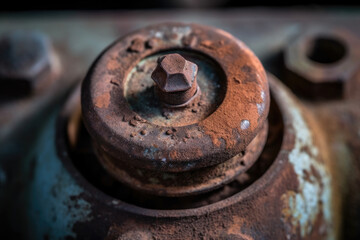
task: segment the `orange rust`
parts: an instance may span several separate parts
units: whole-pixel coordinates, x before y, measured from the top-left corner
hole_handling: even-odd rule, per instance
[[[282,217],[285,221],[285,222],[292,223],[293,212],[292,211],[289,205],[289,199],[295,199],[296,197],[296,192],[292,191],[288,191],[288,192],[282,195],[281,198],[280,198],[284,207],[283,208],[281,211]],[[292,225],[291,223],[291,229],[289,229],[293,235],[294,233],[295,235],[297,228],[296,230],[296,225]]]
[[[108,69],[110,71],[116,71],[114,70],[118,69],[118,62],[116,58],[116,55],[112,55],[109,60],[109,61],[106,62],[106,69]]]
[[[179,155],[178,151],[174,150],[173,150],[171,151],[170,151],[169,155],[171,159],[176,159],[180,156]]]
[[[201,42],[200,45],[207,48],[212,49],[216,48],[215,47],[213,42],[209,40],[205,40]]]
[[[247,222],[247,221],[240,217],[236,216],[233,219],[233,223],[227,230],[228,235],[234,235],[239,238],[245,240],[254,240],[254,238],[243,233],[241,233],[242,226],[244,226]]]
[[[161,39],[162,43],[155,47],[146,49],[140,53],[129,53],[128,48],[131,41],[136,37],[141,36],[144,40],[153,31],[164,31],[164,36],[173,29],[156,26],[125,37],[103,54],[88,75],[83,93],[83,99],[92,99],[92,105],[85,105],[83,112],[86,127],[93,136],[104,135],[103,142],[108,147],[105,151],[117,161],[130,162],[123,160],[132,155],[131,165],[147,169],[153,169],[161,166],[162,170],[170,172],[181,172],[215,165],[228,160],[243,151],[260,130],[265,122],[269,108],[269,95],[267,81],[264,70],[255,55],[242,43],[227,33],[211,28],[191,24],[192,34],[196,34],[198,41],[191,48],[195,51],[202,53],[212,59],[217,66],[221,82],[224,86],[221,90],[221,101],[216,104],[217,108],[204,119],[197,123],[179,127],[176,134],[169,135],[174,142],[173,146],[169,148],[159,136],[167,132],[169,126],[158,126],[149,122],[132,121],[119,127],[118,122],[133,118],[134,111],[130,108],[124,95],[124,84],[130,71],[134,68],[136,64],[147,56],[172,49],[182,49],[183,45],[177,41],[173,42],[166,38]],[[140,138],[129,138],[134,135],[134,127],[139,128],[139,131],[146,128],[147,133]],[[98,97],[108,91],[111,95],[109,105],[105,104],[107,98]],[[153,144],[158,145],[154,159],[153,154],[147,154]],[[116,56],[118,61],[117,68],[114,72],[113,65]],[[97,117],[97,121],[87,121],[93,118]],[[133,143],[131,148],[128,147],[129,142]],[[116,84],[112,83],[112,79],[116,79]],[[193,112],[197,110],[185,109]],[[113,118],[107,118],[108,114]]]
[[[234,63],[226,66],[229,73],[228,78],[231,79],[238,79],[240,83],[233,81],[228,81],[226,96],[221,106],[217,110],[217,111],[199,124],[204,128],[206,134],[210,136],[214,145],[220,147],[222,138],[225,142],[226,148],[234,147],[237,142],[234,136],[233,130],[241,131],[240,126],[240,122],[247,119],[250,123],[249,131],[254,131],[258,126],[258,120],[260,116],[256,104],[265,101],[259,96],[259,92],[263,91],[266,92],[257,82],[263,82],[266,78],[264,70],[259,62],[256,58],[240,58]],[[248,73],[244,71],[238,71],[240,66],[254,66],[254,77],[261,79],[257,81],[251,81],[247,80]],[[224,45],[225,46],[216,50],[220,55],[225,57],[231,47],[232,46]],[[246,54],[252,55],[248,49],[243,49]],[[245,87],[247,91],[243,91]]]
[[[110,94],[107,92],[102,94],[97,97],[96,96],[95,102],[95,106],[99,108],[107,108],[109,106],[110,102]]]

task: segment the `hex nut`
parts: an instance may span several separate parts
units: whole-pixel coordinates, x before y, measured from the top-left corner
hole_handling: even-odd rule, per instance
[[[14,31],[6,34],[0,39],[0,74],[1,94],[18,95],[28,94],[35,90],[41,84],[40,82],[45,74],[49,72],[51,63],[50,58],[51,51],[50,46],[50,42],[44,34],[38,32],[18,31]]]
[[[313,99],[334,99],[344,97],[345,91],[345,83],[353,76],[360,65],[358,60],[360,56],[358,39],[348,32],[338,29],[332,29],[313,27],[307,29],[286,47],[284,55],[284,63],[285,67],[284,80],[291,89],[298,94]]]

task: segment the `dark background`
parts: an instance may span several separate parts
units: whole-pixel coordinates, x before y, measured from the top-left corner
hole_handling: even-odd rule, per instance
[[[37,0],[22,2],[8,0],[0,5],[0,12],[37,11],[47,11],[52,10],[56,11],[61,10],[115,10],[148,9],[188,8],[232,8],[245,7],[260,6],[283,7],[302,7],[318,9],[319,8],[328,7],[355,6],[356,2],[359,7],[360,5],[357,1],[344,0],[340,1],[302,1],[296,0],[279,2],[275,1],[265,1],[253,0],[249,1],[229,0],[112,0],[90,1],[74,1],[70,2],[58,0],[44,1]]]

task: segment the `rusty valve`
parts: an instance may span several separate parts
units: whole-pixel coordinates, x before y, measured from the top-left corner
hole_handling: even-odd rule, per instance
[[[161,101],[166,105],[170,107],[183,107],[187,105],[199,94],[200,90],[198,87],[196,78],[198,69],[197,65],[187,60],[179,54],[175,53],[176,54],[168,54],[164,56],[158,58],[158,64],[151,76],[155,82],[157,87],[155,89],[156,94]]]

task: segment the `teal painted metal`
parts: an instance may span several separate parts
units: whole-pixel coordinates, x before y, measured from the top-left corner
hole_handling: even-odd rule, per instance
[[[74,224],[78,222],[85,222],[91,220],[91,205],[80,197],[84,190],[77,184],[73,178],[65,168],[57,154],[55,143],[55,129],[56,116],[54,114],[46,125],[42,134],[39,140],[38,148],[34,157],[34,162],[33,177],[28,184],[27,196],[28,202],[25,207],[28,225],[26,233],[26,239],[45,239],[45,238],[58,240],[70,237],[76,238],[76,234],[73,231]]]

